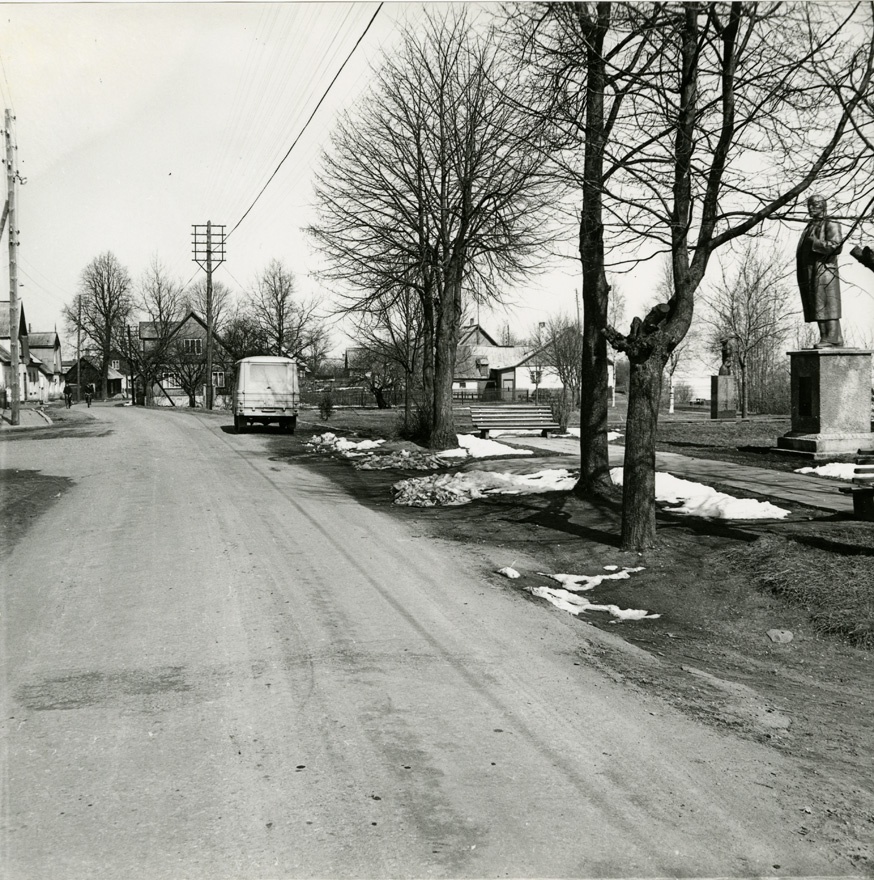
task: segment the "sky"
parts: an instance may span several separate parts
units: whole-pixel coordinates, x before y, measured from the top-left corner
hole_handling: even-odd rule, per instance
[[[321,260],[302,229],[315,218],[311,183],[336,115],[361,100],[373,65],[391,48],[403,23],[415,24],[422,13],[422,4],[386,2],[301,138],[259,200],[253,204],[377,9],[376,3],[0,3],[0,98],[13,112],[18,171],[28,181],[19,190],[19,292],[34,332],[64,327],[60,311],[75,295],[82,270],[95,256],[111,250],[137,281],[155,257],[184,284],[203,275],[191,258],[192,224],[224,224],[229,232],[225,261],[213,277],[242,292],[273,257],[281,260],[296,274],[301,292],[331,299],[331,292],[314,277]],[[505,321],[521,336],[555,313],[575,314],[580,278],[578,261],[566,259],[507,293],[513,308],[478,315],[485,327],[496,335]],[[847,320],[874,333],[874,276],[845,254],[841,266]],[[638,310],[654,296],[655,274],[650,264],[619,280],[632,310]],[[350,344],[341,324],[334,329],[335,354]],[[0,248],[5,291],[9,253],[4,239]],[[795,244],[783,239],[774,246],[786,255]]]

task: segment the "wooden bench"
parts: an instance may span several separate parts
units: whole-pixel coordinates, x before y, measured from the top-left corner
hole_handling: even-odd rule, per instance
[[[481,438],[487,438],[490,431],[527,430],[539,430],[545,438],[550,431],[557,432],[561,426],[554,420],[550,407],[527,404],[496,404],[498,405],[470,406],[470,415],[474,428]]]
[[[864,521],[874,521],[874,450],[867,451],[859,450],[856,460],[852,487],[842,487],[839,491],[845,494],[849,494],[853,497],[854,515],[856,519]]]

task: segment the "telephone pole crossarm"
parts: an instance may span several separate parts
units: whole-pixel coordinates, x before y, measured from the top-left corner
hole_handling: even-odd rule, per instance
[[[206,318],[207,328],[206,351],[205,408],[211,410],[213,406],[213,340],[214,330],[212,273],[215,267],[225,261],[226,225],[214,225],[209,221],[205,224],[194,224],[192,228],[193,248],[193,259],[206,273]]]

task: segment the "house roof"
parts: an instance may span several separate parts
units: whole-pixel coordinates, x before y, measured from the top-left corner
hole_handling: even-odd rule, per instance
[[[505,369],[513,367],[526,357],[530,352],[529,348],[525,346],[459,345],[455,373],[455,378],[470,378],[477,377],[482,378],[484,370]]]
[[[487,344],[493,346],[498,346],[499,344],[482,326],[477,323],[471,323],[461,329],[459,340],[459,345],[466,344],[473,342],[473,344]]]
[[[9,300],[0,300],[0,338],[11,338],[10,329],[10,305]],[[18,336],[29,336],[28,332],[23,303],[19,302],[19,325]]]
[[[37,348],[54,349],[60,347],[60,340],[56,331],[46,332],[29,333],[28,338],[30,350]]]
[[[205,320],[201,318],[199,314],[192,309],[180,320],[167,323],[170,330],[170,336],[175,335],[189,320],[193,320],[200,325],[205,332],[207,332],[207,325]],[[141,340],[149,339],[154,340],[159,338],[155,322],[141,321],[138,326],[138,335]],[[213,336],[224,348],[224,343],[219,334],[213,329]]]

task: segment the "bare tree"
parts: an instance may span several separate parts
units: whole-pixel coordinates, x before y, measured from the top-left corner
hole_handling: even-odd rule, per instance
[[[303,357],[305,351],[319,346],[324,338],[318,300],[314,297],[303,298],[298,295],[295,277],[279,260],[273,259],[257,278],[250,298],[250,309],[261,330],[269,352],[277,356]]]
[[[177,329],[185,308],[184,300],[180,283],[171,278],[157,256],[153,256],[149,266],[142,275],[137,289],[136,308],[147,318],[148,332],[148,342],[144,348],[137,331],[136,336],[123,331],[120,347],[131,363],[135,364],[143,385],[146,402],[151,402],[154,385],[159,380],[166,363],[173,334]]]
[[[582,375],[582,357],[583,341],[580,323],[566,315],[562,314],[548,318],[542,331],[541,338],[543,348],[542,362],[556,372],[562,384],[564,396],[570,408],[576,408],[579,404]]]
[[[68,327],[74,331],[80,330],[96,351],[100,359],[101,371],[101,395],[105,398],[108,393],[108,375],[111,353],[133,309],[130,278],[127,270],[119,262],[115,255],[107,251],[91,261],[82,272],[79,291],[72,304],[64,307],[63,315]]]
[[[369,313],[363,316],[358,328],[356,341],[368,355],[372,362],[387,365],[380,372],[387,375],[400,375],[397,384],[403,383],[404,393],[404,425],[408,431],[412,424],[413,390],[415,376],[422,357],[424,332],[421,303],[414,290],[406,288],[398,294],[374,303]]]
[[[519,278],[536,266],[548,231],[543,220],[549,205],[549,184],[542,172],[543,163],[505,90],[512,75],[499,56],[499,41],[471,29],[469,10],[455,7],[428,14],[416,32],[407,31],[397,52],[385,59],[369,94],[337,126],[317,184],[320,221],[310,230],[329,260],[327,275],[347,287],[349,310],[366,311],[375,300],[411,287],[420,298],[423,322],[423,385],[429,401],[429,445],[440,448],[457,446],[452,413],[452,384],[465,292],[475,291],[483,298],[497,297],[500,283]]]
[[[628,355],[631,367],[623,494],[623,547],[640,550],[655,542],[655,446],[659,399],[665,363],[691,325],[695,296],[712,254],[732,240],[756,230],[766,219],[790,217],[801,196],[814,182],[840,190],[844,203],[867,204],[874,185],[870,175],[871,151],[857,135],[859,106],[870,93],[874,44],[870,21],[860,22],[861,7],[813,4],[687,3],[665,7],[667,19],[661,29],[663,49],[648,81],[635,89],[629,121],[635,129],[627,134],[622,172],[606,189],[616,223],[640,251],[644,243],[671,254],[674,296],[641,319],[636,317],[628,334],[607,330],[612,345]],[[749,161],[756,156],[756,173],[750,173]],[[633,135],[641,130],[649,135],[644,141]]]
[[[188,396],[189,407],[194,408],[196,404],[196,396],[198,389],[204,386],[206,379],[206,366],[205,347],[198,353],[190,346],[186,344],[189,340],[173,338],[167,348],[165,363],[166,369],[173,373],[178,379],[179,385]]]
[[[229,308],[223,329],[223,341],[229,357],[232,362],[247,357],[267,354],[269,350],[266,338],[259,323],[253,313],[248,302],[239,299]]]
[[[506,23],[518,61],[525,69],[527,89],[521,100],[536,124],[545,124],[548,147],[544,156],[562,180],[580,194],[580,205],[577,215],[577,242],[582,274],[583,324],[582,386],[580,424],[581,475],[575,491],[580,495],[612,493],[607,436],[609,358],[604,330],[608,323],[608,285],[606,271],[609,244],[605,239],[605,197],[607,181],[623,167],[614,144],[629,137],[626,130],[617,138],[617,129],[628,114],[629,95],[645,83],[649,70],[664,48],[659,24],[665,15],[664,4],[577,3],[518,4]]]
[[[233,296],[229,287],[221,280],[213,279],[211,305],[213,325],[215,332],[222,332],[226,319],[233,307]],[[201,277],[192,285],[184,290],[181,295],[182,311],[194,310],[202,319],[207,320],[208,310],[207,283],[205,278]]]
[[[709,328],[711,349],[719,351],[723,339],[733,339],[734,359],[737,365],[740,383],[741,417],[748,417],[751,392],[757,400],[762,400],[764,387],[783,362],[783,347],[792,330],[793,296],[777,263],[769,256],[764,255],[753,239],[742,248],[735,270],[729,274],[723,269],[721,279],[702,295],[703,304],[702,321]]]

